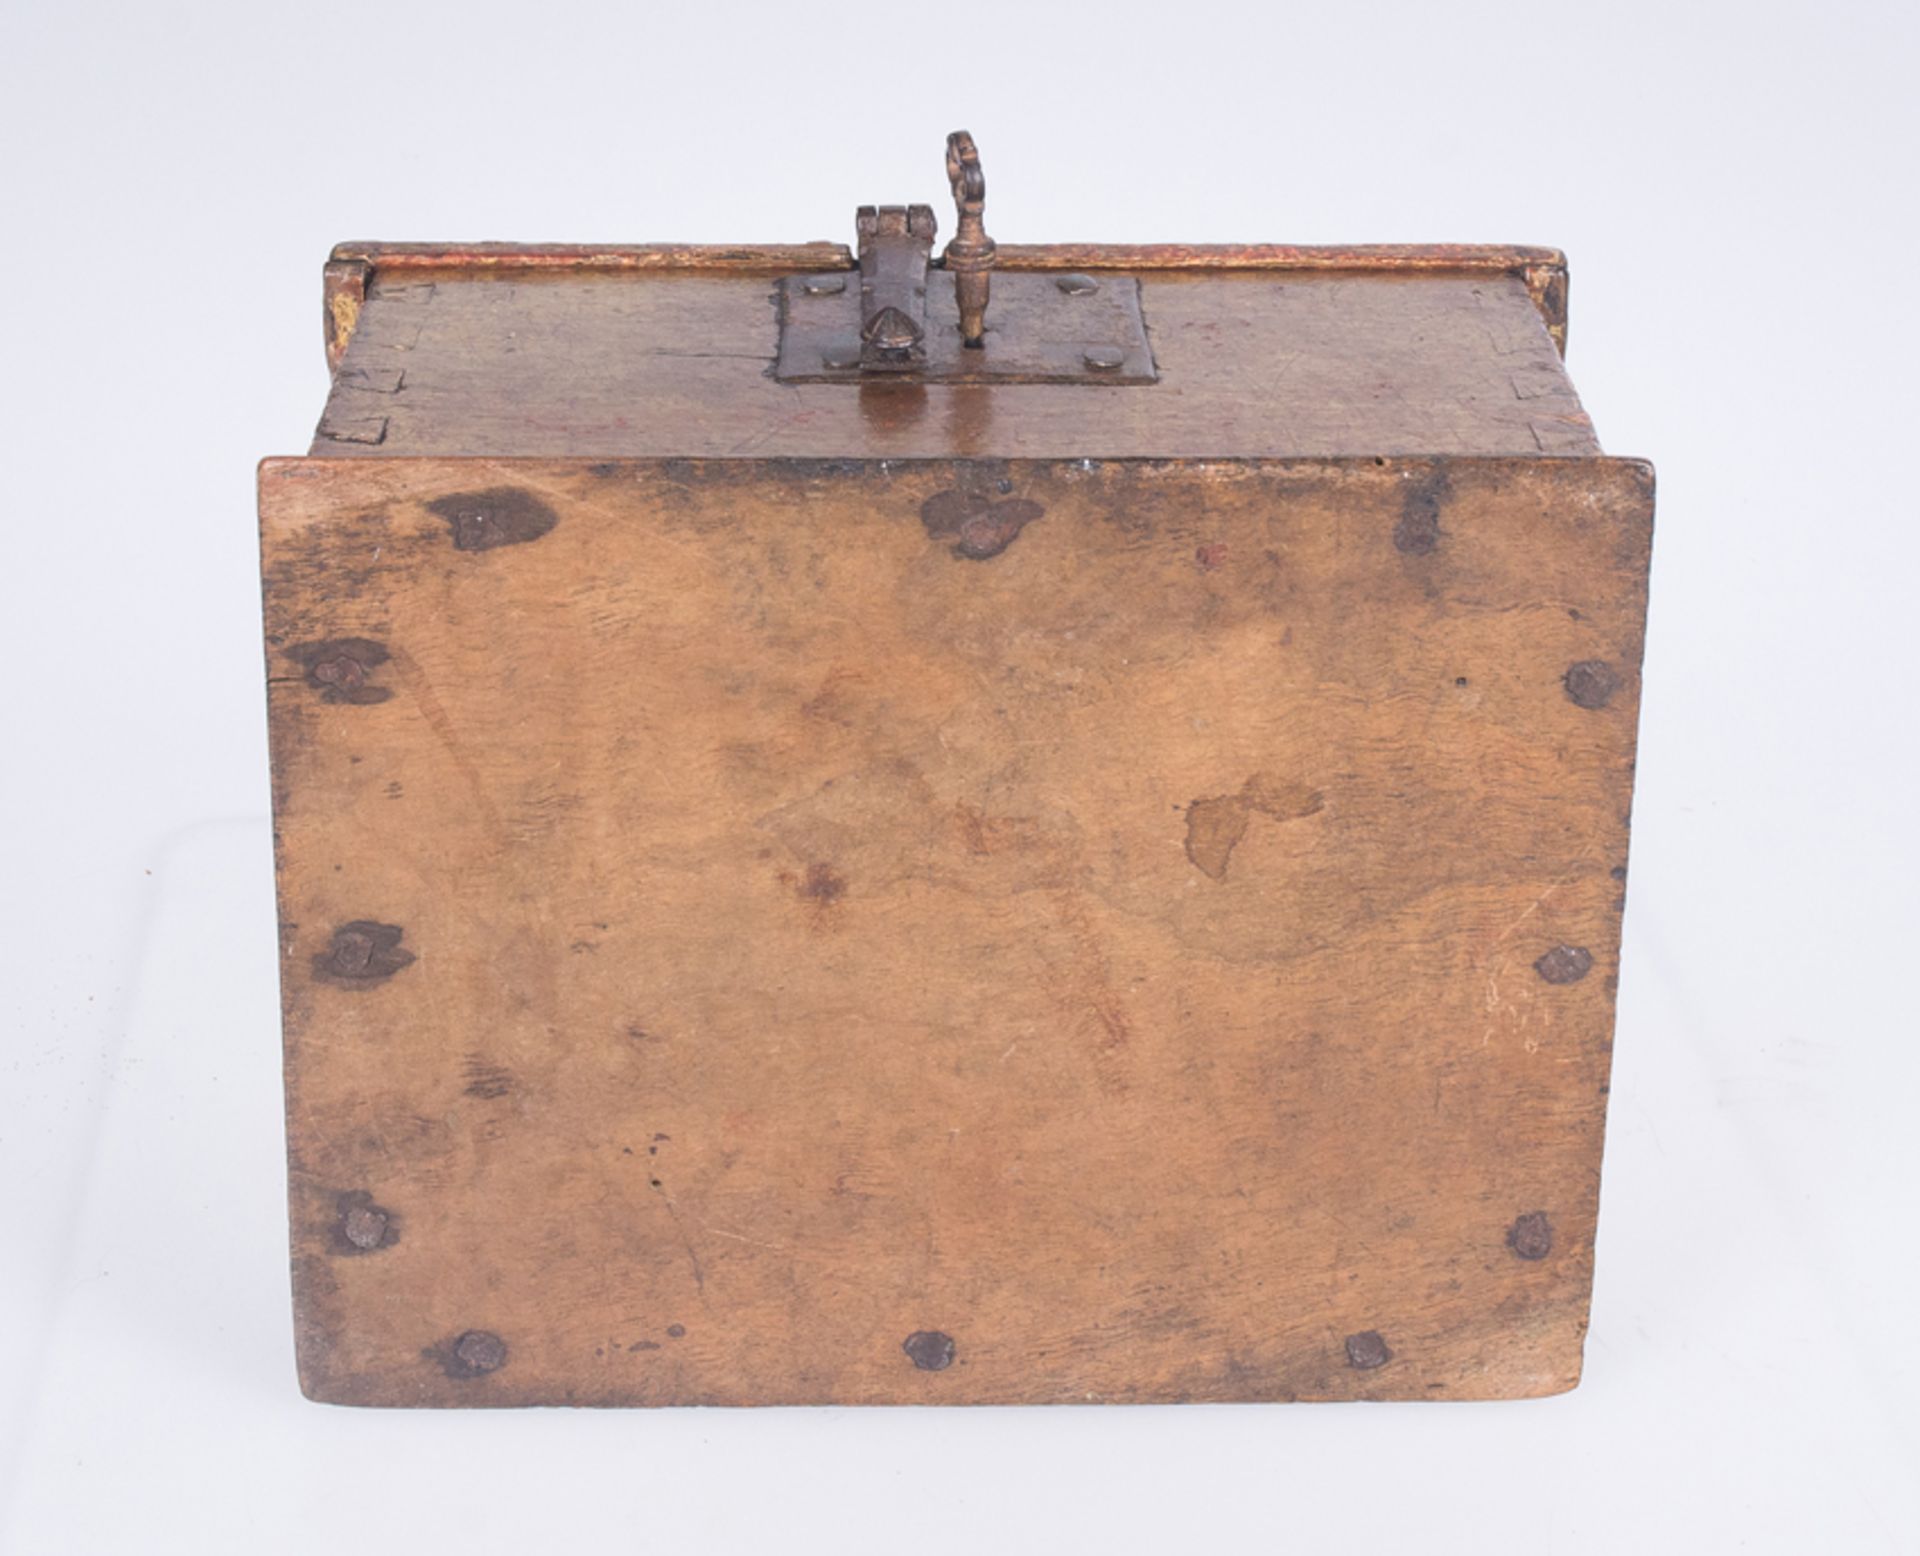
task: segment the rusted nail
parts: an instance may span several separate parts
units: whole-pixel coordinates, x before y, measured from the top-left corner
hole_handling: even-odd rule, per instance
[[[677,1339],[685,1336],[686,1330],[684,1324],[674,1323],[667,1326],[665,1332],[671,1338]]]
[[[362,1250],[370,1250],[379,1247],[384,1241],[388,1225],[388,1217],[385,1212],[374,1206],[356,1206],[348,1211],[342,1221],[342,1230],[348,1241]]]
[[[534,541],[548,533],[558,524],[558,515],[548,505],[528,491],[512,487],[498,487],[475,492],[455,494],[428,502],[428,509],[449,523],[456,550],[479,551]]]
[[[1062,292],[1068,295],[1086,295],[1098,291],[1098,283],[1092,277],[1076,273],[1062,276],[1056,279],[1056,286]]]
[[[1126,351],[1116,346],[1102,345],[1087,348],[1083,353],[1083,360],[1088,367],[1097,371],[1115,371],[1125,363]]]
[[[952,555],[968,560],[985,561],[1003,552],[1028,524],[1044,515],[1043,505],[1027,499],[996,497],[976,491],[954,489],[935,494],[921,506],[921,520],[930,538],[952,538]]]
[[[390,1219],[388,1213],[377,1205],[368,1202],[354,1204],[348,1207],[341,1219],[341,1234],[351,1246],[363,1252],[379,1248],[387,1241]]]
[[[1370,1370],[1383,1366],[1392,1359],[1392,1352],[1379,1331],[1365,1331],[1348,1336],[1344,1342],[1349,1365],[1355,1369]]]
[[[392,697],[391,689],[371,683],[376,669],[390,657],[385,646],[375,641],[361,638],[342,638],[298,645],[284,652],[302,668],[308,685],[320,692],[325,702],[364,705],[382,702]]]
[[[1519,1216],[1508,1230],[1506,1241],[1508,1246],[1515,1255],[1524,1260],[1535,1261],[1544,1259],[1550,1254],[1553,1244],[1553,1231],[1548,1217],[1545,1211],[1534,1211]]]
[[[1609,663],[1603,660],[1589,660],[1575,663],[1564,673],[1563,686],[1569,699],[1584,709],[1594,710],[1605,706],[1618,689],[1620,683],[1618,674]]]
[[[491,1332],[470,1330],[463,1333],[444,1348],[443,1364],[448,1375],[455,1378],[470,1379],[498,1371],[508,1360],[508,1346],[498,1335]]]
[[[901,1347],[917,1369],[928,1371],[943,1371],[953,1363],[956,1342],[947,1334],[937,1331],[916,1331],[908,1336]]]
[[[349,654],[342,653],[314,664],[309,671],[309,679],[318,685],[336,687],[349,691],[356,690],[365,685],[367,673],[366,667]]]
[[[1558,985],[1572,984],[1585,977],[1593,966],[1593,957],[1586,948],[1562,945],[1553,948],[1537,959],[1533,965],[1538,975],[1548,983]]]
[[[820,296],[837,295],[845,292],[847,284],[846,277],[837,275],[819,275],[806,277],[802,282],[803,290],[810,295]]]
[[[401,927],[369,921],[355,921],[335,929],[329,949],[313,957],[314,975],[324,980],[350,987],[364,987],[388,978],[414,961],[413,954],[398,947],[404,932]]]
[[[398,1241],[391,1214],[386,1208],[375,1203],[368,1191],[358,1190],[340,1195],[337,1201],[336,1252],[348,1254],[369,1253]]]

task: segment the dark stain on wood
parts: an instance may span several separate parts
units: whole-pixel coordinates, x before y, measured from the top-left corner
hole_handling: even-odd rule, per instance
[[[1451,489],[1445,470],[1436,469],[1423,478],[1410,484],[1403,495],[1400,516],[1393,533],[1393,541],[1397,550],[1408,555],[1428,555],[1437,548],[1441,536],[1440,516]]]
[[[348,637],[300,644],[284,651],[287,657],[300,666],[308,685],[320,692],[324,702],[369,705],[386,701],[393,695],[390,688],[373,684],[372,677],[390,655],[384,644],[366,638]]]
[[[940,1331],[916,1331],[908,1336],[902,1344],[902,1349],[916,1368],[925,1371],[943,1371],[951,1365],[955,1356],[956,1345],[952,1337]]]
[[[1551,1253],[1553,1245],[1553,1230],[1546,1211],[1533,1211],[1520,1215],[1508,1230],[1506,1241],[1509,1248],[1518,1258],[1530,1261],[1544,1260]]]
[[[1618,689],[1620,682],[1618,674],[1609,663],[1603,660],[1586,660],[1571,665],[1563,677],[1563,685],[1568,698],[1583,709],[1596,710],[1605,706]]]
[[[822,861],[811,864],[797,889],[801,897],[823,905],[829,905],[839,900],[846,892],[848,882],[829,864]]]
[[[1593,957],[1587,948],[1562,945],[1552,948],[1535,961],[1534,968],[1538,975],[1549,984],[1564,985],[1575,983],[1584,978],[1593,967]]]
[[[1233,850],[1243,837],[1255,813],[1280,822],[1312,815],[1323,808],[1324,795],[1303,785],[1285,783],[1262,773],[1249,777],[1238,794],[1193,800],[1187,810],[1186,853],[1190,861],[1213,880],[1224,879]]]
[[[1028,524],[1040,519],[1045,511],[1042,505],[1032,500],[999,496],[958,488],[937,493],[921,504],[921,520],[930,538],[953,540],[952,555],[969,560],[988,560],[1006,550]]]
[[[469,1055],[464,1068],[465,1083],[463,1090],[464,1095],[487,1100],[498,1099],[509,1094],[514,1088],[514,1076],[510,1070],[487,1062],[481,1055]]]
[[[335,930],[329,948],[313,957],[313,969],[316,977],[343,987],[364,988],[383,981],[412,963],[416,958],[398,945],[404,934],[402,927],[363,920],[342,925]]]
[[[556,512],[544,502],[521,488],[497,487],[475,492],[454,494],[428,502],[428,509],[449,523],[456,550],[479,551],[535,541],[552,531],[559,521]]]

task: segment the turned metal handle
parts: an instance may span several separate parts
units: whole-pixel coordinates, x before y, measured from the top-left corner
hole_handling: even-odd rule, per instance
[[[970,133],[963,130],[951,133],[947,140],[946,165],[958,215],[957,231],[944,252],[944,267],[954,274],[956,299],[965,346],[982,347],[992,271],[998,247],[986,232],[983,217],[986,188],[978,152]]]

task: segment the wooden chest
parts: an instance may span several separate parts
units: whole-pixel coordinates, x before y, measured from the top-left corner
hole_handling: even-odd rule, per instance
[[[282,947],[294,1284],[301,1384],[315,1399],[377,1405],[909,1403],[1519,1397],[1577,1382],[1593,1261],[1652,512],[1651,468],[1602,454],[1561,363],[1567,272],[1552,250],[983,246],[975,175],[944,267],[917,208],[861,213],[862,249],[343,245],[325,268],[332,390],[310,454],[262,464],[260,494]],[[982,347],[962,341],[981,279],[991,282]]]

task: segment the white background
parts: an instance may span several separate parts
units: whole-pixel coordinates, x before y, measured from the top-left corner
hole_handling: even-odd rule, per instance
[[[1865,1551],[1917,1549],[1915,1081],[1920,1080],[1915,455],[1916,7],[1888,4],[1314,4],[821,4],[5,4],[0,27],[0,1172],[0,1545],[19,1552],[594,1551]],[[1573,258],[1571,367],[1609,451],[1653,458],[1661,486],[1619,1029],[1587,1382],[1572,1396],[1528,1404],[921,1411],[389,1413],[326,1408],[299,1398],[291,1364],[253,473],[261,454],[302,452],[324,397],[318,266],[335,239],[848,240],[858,202],[943,198],[943,133],[961,124],[980,139],[1000,240],[1512,241],[1562,245]]]

